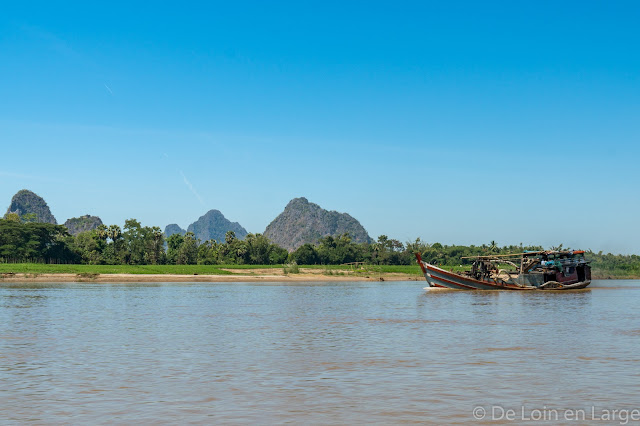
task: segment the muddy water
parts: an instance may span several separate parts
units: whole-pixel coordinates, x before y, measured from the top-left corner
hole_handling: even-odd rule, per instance
[[[584,423],[602,424],[609,409],[640,410],[640,281],[600,281],[589,290],[570,293],[423,291],[424,283],[234,284],[0,284],[0,420],[4,423],[32,421],[38,423],[282,423],[409,423],[414,422],[461,423],[474,421],[474,414],[483,420],[506,420],[504,411],[514,409],[516,423],[547,413],[552,423],[578,424],[564,418],[567,410],[585,410]]]

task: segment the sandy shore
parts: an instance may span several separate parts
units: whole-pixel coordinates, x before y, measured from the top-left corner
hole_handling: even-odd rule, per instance
[[[234,273],[229,275],[184,275],[162,274],[96,274],[92,275],[86,274],[0,274],[0,283],[37,282],[41,283],[58,282],[81,282],[114,283],[169,282],[226,282],[230,283],[239,282],[319,282],[360,281],[419,281],[425,279],[411,274],[388,273],[365,275],[329,275],[313,272],[303,272],[296,274],[279,274],[272,269],[267,269],[268,273],[254,270],[249,274]]]

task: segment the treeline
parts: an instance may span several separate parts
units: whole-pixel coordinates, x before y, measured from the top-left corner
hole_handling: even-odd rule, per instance
[[[13,263],[24,262],[82,264],[108,264],[149,265],[164,264],[281,264],[287,261],[289,254],[286,250],[269,242],[267,238],[260,234],[249,234],[242,240],[237,239],[232,231],[228,232],[224,242],[209,241],[201,242],[190,231],[184,235],[174,234],[167,239],[159,227],[144,227],[135,219],[126,220],[123,229],[116,225],[107,226],[101,225],[97,229],[72,236],[64,226],[39,223],[28,223],[16,215],[9,215],[4,219],[0,219],[0,261]]]
[[[0,219],[0,259],[5,261],[28,261],[44,263],[54,263],[60,259],[75,259],[75,255],[69,248],[66,241],[69,232],[64,226],[45,223],[22,222],[16,214],[8,215],[8,219]]]
[[[232,231],[228,232],[224,242],[217,242],[213,240],[202,242],[196,239],[192,232],[185,235],[174,234],[167,239],[159,227],[144,227],[135,219],[126,220],[123,229],[116,225],[107,226],[101,225],[97,229],[72,236],[64,226],[40,223],[31,223],[16,215],[11,214],[0,220],[0,261],[13,263],[24,262],[77,264],[126,264],[130,265],[161,264],[281,264],[287,262],[289,254],[286,250],[272,243],[261,234],[249,234],[242,240],[237,239]]]
[[[248,234],[244,240],[237,239],[233,231],[227,231],[224,243],[211,240],[200,243],[190,231],[184,235],[176,234],[171,235],[167,240],[166,260],[168,264],[205,264],[209,265],[220,264],[240,264],[267,265],[282,264],[286,262],[289,254],[287,250],[271,243],[263,234]]]
[[[597,274],[597,278],[640,278],[640,256],[636,255],[616,255],[609,253],[605,254],[601,251],[597,253],[588,250],[585,256],[588,260],[591,260],[591,265],[593,269]]]
[[[299,264],[340,264],[354,262],[362,262],[368,264],[395,265],[408,265],[416,263],[415,253],[420,253],[423,259],[433,264],[444,265],[454,265],[471,263],[463,257],[490,254],[503,254],[519,252],[526,250],[543,250],[538,246],[508,246],[499,248],[494,241],[487,245],[476,246],[444,245],[439,243],[429,244],[424,242],[419,238],[414,241],[403,243],[398,240],[389,238],[385,235],[380,235],[375,243],[353,243],[347,233],[337,237],[328,236],[321,239],[316,245],[306,244],[300,247],[289,255],[290,261],[295,261]]]
[[[95,230],[72,236],[64,226],[32,222],[13,213],[0,220],[0,262],[27,262],[81,264],[126,264],[133,265],[156,264],[227,264],[272,265],[296,262],[300,265],[336,265],[354,262],[383,265],[415,265],[415,253],[420,253],[425,261],[434,264],[449,266],[470,264],[470,260],[464,258],[481,255],[518,253],[529,250],[544,250],[541,246],[512,245],[500,247],[494,242],[477,246],[430,244],[417,239],[406,243],[382,235],[373,243],[354,243],[348,234],[324,237],[315,245],[305,244],[290,253],[285,249],[272,243],[262,234],[248,234],[243,240],[237,239],[233,232],[226,232],[225,241],[219,242],[212,240],[202,242],[196,239],[194,233],[174,234],[167,239],[159,227],[145,227],[134,219],[127,220],[122,228],[116,225],[106,226],[102,225]],[[593,269],[603,276],[620,277],[640,276],[640,256],[596,253],[589,251],[586,257],[592,261]],[[561,245],[550,249],[563,250]]]

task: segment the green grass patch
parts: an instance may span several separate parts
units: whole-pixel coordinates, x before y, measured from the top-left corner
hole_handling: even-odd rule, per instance
[[[220,265],[65,265],[45,264],[22,263],[18,264],[0,264],[0,273],[31,274],[74,274],[78,275],[89,274],[149,274],[202,275],[228,275],[233,273],[231,272],[222,270]]]
[[[149,274],[200,275],[217,275],[242,274],[253,274],[252,270],[261,269],[278,269],[283,270],[283,265],[66,265],[27,263],[20,263],[16,264],[0,264],[0,274],[6,274],[10,273],[35,275],[40,274],[73,274],[87,276],[98,274]],[[359,268],[355,268],[349,265],[297,265],[295,269],[321,269],[325,274],[338,275],[355,274],[359,275],[393,273],[400,273],[421,276],[422,273],[418,265],[365,265]],[[457,267],[444,267],[449,270]],[[239,270],[234,273],[227,270]],[[288,273],[297,273],[288,269]],[[288,268],[292,265],[284,265]]]
[[[230,264],[226,265],[210,265],[217,268],[232,269],[244,270],[245,269],[280,269],[284,266],[282,264],[272,265],[252,265],[240,264],[242,265],[236,264]],[[176,265],[166,265],[169,266],[178,266]],[[301,264],[300,267],[304,267]]]

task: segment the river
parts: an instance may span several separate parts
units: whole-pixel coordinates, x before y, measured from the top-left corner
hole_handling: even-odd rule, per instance
[[[495,420],[520,423],[545,415],[550,424],[620,423],[640,408],[640,280],[596,281],[588,290],[572,292],[472,292],[423,289],[425,282],[346,282],[342,283],[124,284],[0,284],[0,419],[4,423],[286,423],[460,423]],[[575,409],[579,422],[566,418]],[[620,410],[613,418],[609,410]]]

